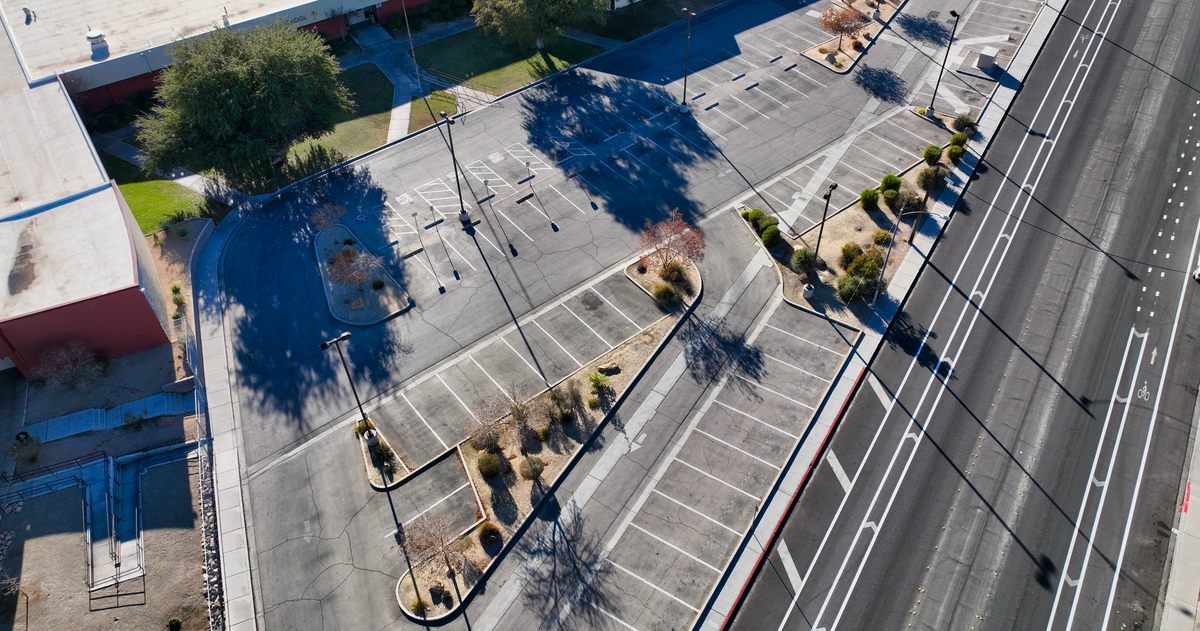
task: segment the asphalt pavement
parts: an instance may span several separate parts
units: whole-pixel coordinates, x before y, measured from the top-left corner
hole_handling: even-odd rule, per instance
[[[1069,3],[917,285],[885,337],[885,343],[732,626],[739,629],[927,628],[1100,629],[1153,628],[1156,622],[1196,394],[1197,330],[1193,280],[1200,226],[1194,180],[1197,52],[1194,9],[1185,3],[1073,2]]]

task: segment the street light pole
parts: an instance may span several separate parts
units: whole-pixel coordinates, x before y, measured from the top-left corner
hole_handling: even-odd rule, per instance
[[[827,217],[827,213],[832,192],[836,190],[838,186],[836,182],[831,184],[829,188],[823,197],[825,203],[823,212],[822,221],[819,227],[818,236],[815,253],[818,264],[820,260],[819,250],[823,234],[823,228]]]
[[[891,234],[891,238],[888,249],[885,255],[885,259],[876,284],[876,289],[871,304],[871,308],[873,309],[877,300],[887,266],[890,259],[890,254],[894,245],[896,234],[902,218],[907,216],[931,214],[929,211],[925,210],[907,212],[898,214],[894,223]],[[937,217],[947,221],[949,216],[939,215]]]
[[[955,11],[951,10],[950,13],[954,18],[954,23],[951,30],[950,38],[948,42],[943,64],[941,65],[929,107],[927,111],[931,118],[934,111],[934,101],[937,91],[940,86],[940,82],[945,69],[945,66],[948,61],[948,56],[954,37],[960,15]]]
[[[690,43],[691,25],[692,19],[696,13],[689,11],[686,7],[681,10],[685,13],[687,21],[687,33],[685,41],[685,70],[683,80],[683,92],[680,107],[680,112],[684,114],[688,114],[689,108],[687,101],[687,82],[689,71]]]
[[[452,126],[457,122],[448,116],[444,110],[439,112],[441,118],[447,122],[447,130],[455,177],[456,185],[460,206],[460,221],[467,223],[469,216],[465,208],[462,196],[460,179],[458,166],[455,153],[452,132]]]
[[[352,389],[356,402],[363,420],[368,420],[367,416],[364,411],[341,347],[340,343],[351,338],[351,333],[345,332],[336,338],[326,342],[322,342],[319,346],[322,351],[326,350],[331,346],[336,347],[348,380]]]

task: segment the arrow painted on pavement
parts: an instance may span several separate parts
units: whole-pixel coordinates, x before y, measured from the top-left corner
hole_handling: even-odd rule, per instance
[[[1155,347],[1152,351],[1151,360],[1150,365],[1154,365],[1157,354],[1157,348]]]
[[[278,309],[281,303],[280,302],[277,295],[273,295],[273,303],[271,303],[274,308]]]
[[[305,531],[304,538],[306,543],[310,543],[312,539],[314,534],[312,530],[311,531],[310,520],[304,520]]]
[[[636,441],[631,444],[630,448],[630,452],[634,452],[641,448],[642,443],[645,439],[647,435],[643,432],[637,437]]]

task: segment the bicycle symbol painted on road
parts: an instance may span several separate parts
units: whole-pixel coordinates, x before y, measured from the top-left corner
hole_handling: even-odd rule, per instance
[[[1145,401],[1149,401],[1150,395],[1148,388],[1148,383],[1145,381],[1143,387],[1137,391],[1137,397]]]

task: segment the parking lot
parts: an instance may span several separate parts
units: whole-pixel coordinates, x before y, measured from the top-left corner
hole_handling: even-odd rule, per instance
[[[415,469],[455,445],[471,431],[473,411],[481,401],[516,386],[535,393],[562,380],[669,314],[623,274],[623,269],[591,282],[521,320],[520,328],[513,326],[493,339],[454,358],[451,362],[399,391],[384,396],[369,414],[410,469]]]
[[[636,630],[688,628],[702,608],[784,464],[800,440],[859,336],[858,332],[777,300],[773,312],[752,330],[738,367],[727,373],[670,450],[656,475],[633,501],[631,511],[605,546],[603,568],[598,571],[572,610],[573,621],[563,626]],[[620,611],[596,603],[621,603]]]

